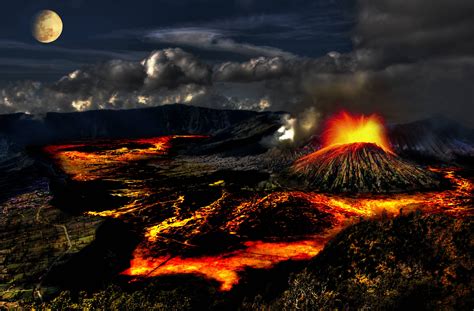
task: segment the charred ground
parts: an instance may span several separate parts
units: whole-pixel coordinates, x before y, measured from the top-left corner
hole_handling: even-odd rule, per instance
[[[388,193],[406,183],[425,192],[405,194],[331,194],[288,187],[304,178],[311,185],[329,185],[318,190],[340,192],[334,183],[323,183],[308,169],[303,176],[288,176],[281,168],[289,168],[297,159],[311,154],[315,149],[308,146],[291,150],[264,147],[260,142],[280,128],[280,114],[232,113],[171,106],[157,110],[167,126],[157,121],[152,132],[144,138],[110,135],[110,130],[120,128],[123,117],[114,117],[115,125],[101,123],[101,113],[97,112],[94,128],[107,130],[87,131],[89,123],[77,126],[74,134],[28,143],[11,134],[19,124],[11,120],[5,139],[2,168],[7,173],[4,188],[9,190],[1,204],[3,214],[2,249],[2,300],[10,306],[24,305],[57,309],[112,308],[127,305],[129,309],[181,308],[186,309],[256,309],[264,307],[361,308],[371,303],[382,308],[395,308],[409,304],[428,308],[432,306],[470,308],[469,289],[472,285],[469,233],[472,226],[472,171],[467,166],[452,168],[459,158],[434,160],[429,153],[424,159],[422,149],[403,145],[406,151],[418,152],[416,157],[393,158],[374,147],[364,147],[355,154],[362,164],[350,153],[339,162],[326,166],[332,175],[345,165],[352,171],[373,165],[364,159],[378,159],[358,189],[372,185],[376,170],[386,165],[394,174],[375,184]],[[469,139],[459,136],[439,139],[449,140],[453,155],[469,157]],[[387,282],[392,292],[373,291],[369,285],[375,282]],[[166,134],[199,134],[200,137],[162,138]],[[53,153],[44,152],[43,142],[56,146]],[[11,118],[37,126],[36,121],[16,116]],[[25,176],[31,178],[26,187],[17,181]],[[436,171],[425,170],[428,157],[430,165],[436,164]],[[81,114],[71,114],[65,118],[83,120]],[[401,183],[392,183],[394,177],[403,176]],[[181,121],[175,115],[192,113]],[[405,214],[418,208],[422,214]],[[409,251],[422,249],[426,256]],[[176,122],[176,129],[169,127],[170,121]],[[400,175],[392,167],[402,167]],[[437,191],[425,191],[433,185]],[[439,184],[437,177],[448,182]],[[194,265],[198,271],[185,268]],[[331,294],[321,289],[324,284]],[[18,184],[18,190],[8,186]]]

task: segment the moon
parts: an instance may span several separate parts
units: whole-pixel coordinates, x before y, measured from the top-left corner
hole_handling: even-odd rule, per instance
[[[59,15],[55,12],[51,10],[41,10],[36,16],[34,20],[32,32],[35,39],[42,43],[49,43],[53,42],[58,39],[62,32],[63,28],[63,23]]]

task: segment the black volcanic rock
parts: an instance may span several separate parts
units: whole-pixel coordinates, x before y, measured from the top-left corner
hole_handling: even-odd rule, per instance
[[[263,138],[274,133],[281,125],[281,113],[237,110],[219,110],[179,104],[148,108],[125,110],[103,110],[69,113],[48,113],[43,116],[37,116],[20,113],[4,115],[0,115],[0,201],[5,199],[11,195],[25,190],[31,182],[31,178],[37,178],[35,160],[26,150],[32,146],[40,146],[57,143],[85,140],[125,138],[138,138],[169,135],[210,135],[209,139],[201,142],[199,146],[193,145],[183,146],[193,150],[182,148],[184,152],[203,154],[216,153],[227,155],[244,155],[262,153],[267,149],[260,143]]]
[[[64,141],[104,138],[132,138],[169,135],[189,134],[210,135],[243,121],[266,114],[271,115],[275,113],[260,113],[252,111],[236,110],[219,110],[179,104],[148,108],[125,110],[102,110],[68,113],[48,113],[43,116],[35,116],[23,114],[0,115],[0,134],[8,137],[12,141],[20,145],[41,145]]]
[[[325,148],[303,157],[296,161],[292,168],[292,173],[298,177],[310,188],[314,190],[339,193],[343,192],[360,193],[380,193],[411,191],[438,188],[439,182],[435,174],[425,170],[415,165],[405,161],[393,154],[386,152],[375,144],[367,143],[355,143]]]
[[[202,154],[219,153],[224,156],[240,156],[265,152],[268,148],[261,143],[263,139],[274,134],[281,126],[281,117],[283,113],[276,112],[274,113],[262,113],[250,118],[244,120],[226,128],[218,131],[204,144],[194,152],[198,154]]]
[[[267,239],[271,238],[288,239],[288,237],[302,236],[310,234],[320,233],[332,227],[336,221],[334,215],[327,211],[327,207],[323,205],[315,206],[303,198],[296,195],[290,195],[284,192],[276,192],[267,196],[255,204],[242,205],[241,208],[235,210],[231,215],[231,220],[226,227],[231,231],[240,236],[252,239]]]
[[[399,124],[391,126],[388,131],[390,141],[396,153],[404,157],[416,159],[449,162],[458,160],[461,158],[474,158],[474,130],[463,126],[455,122],[441,117],[438,117],[405,124]]]
[[[35,160],[28,156],[28,155],[23,148],[14,144],[6,137],[0,137],[0,203],[2,202],[11,195],[26,190],[34,180],[39,178],[38,170],[35,166]]]

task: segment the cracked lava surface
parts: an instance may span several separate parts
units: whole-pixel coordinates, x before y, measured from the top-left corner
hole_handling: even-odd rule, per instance
[[[195,168],[188,162],[173,158],[169,151],[176,140],[199,144],[199,136],[166,136],[154,138],[105,141],[49,146],[44,149],[54,160],[60,169],[72,180],[80,184],[95,181],[108,181],[118,185],[109,190],[111,196],[122,198],[122,203],[111,209],[85,211],[90,215],[117,218],[133,224],[139,229],[143,239],[134,252],[129,268],[121,273],[137,279],[175,274],[194,274],[219,282],[221,290],[229,290],[238,283],[246,269],[267,269],[287,260],[308,260],[317,255],[332,237],[346,227],[362,218],[377,217],[382,214],[394,216],[403,211],[420,210],[427,213],[445,213],[455,217],[472,216],[472,209],[474,185],[471,179],[461,177],[456,168],[429,168],[434,172],[445,177],[452,185],[448,190],[402,194],[367,195],[350,196],[298,191],[283,191],[243,190],[229,189],[226,178],[214,180],[211,172],[216,171],[208,167]],[[193,177],[190,181],[182,181],[176,172],[191,172],[196,175],[198,171],[202,174]]]

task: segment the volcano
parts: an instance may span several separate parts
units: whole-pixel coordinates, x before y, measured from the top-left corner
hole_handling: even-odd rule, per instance
[[[298,160],[293,167],[294,172],[305,179],[308,185],[312,188],[327,192],[352,192],[356,193],[365,192],[373,192],[378,193],[412,191],[437,188],[439,182],[434,174],[399,158],[392,153],[388,153],[376,144],[370,143],[352,143],[329,148],[325,148]]]
[[[393,152],[386,136],[382,120],[376,115],[366,116],[356,116],[343,112],[328,121],[322,139],[325,145],[322,149],[302,157],[295,162],[292,168],[292,173],[302,179],[309,188],[320,191],[339,193],[345,192],[356,193],[380,193],[414,191],[432,189],[439,187],[440,182],[435,174],[400,158]]]

